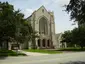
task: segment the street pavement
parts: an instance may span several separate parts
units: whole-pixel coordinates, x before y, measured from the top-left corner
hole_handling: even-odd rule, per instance
[[[25,56],[13,57],[1,58],[0,60],[0,64],[85,64],[85,52],[71,52],[69,53],[54,54],[50,55],[34,56]]]

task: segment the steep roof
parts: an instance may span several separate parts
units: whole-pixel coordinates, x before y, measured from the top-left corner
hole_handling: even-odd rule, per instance
[[[58,39],[62,34],[63,33],[60,33],[56,34],[56,39]]]

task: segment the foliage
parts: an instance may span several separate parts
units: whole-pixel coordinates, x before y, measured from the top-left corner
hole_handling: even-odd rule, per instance
[[[13,17],[14,19],[13,12],[14,9],[12,5],[8,4],[8,2],[5,2],[1,3],[0,1],[0,43],[1,45],[3,41],[4,41],[8,42],[10,39],[11,36],[13,39],[15,32],[16,28],[14,24]]]
[[[72,37],[71,44],[76,44],[82,47],[84,47],[85,45],[84,40],[85,42],[85,36],[84,38],[85,34],[84,35],[85,31],[85,0],[70,0],[69,4],[64,6],[66,6],[66,12],[70,13],[70,19],[73,20],[75,20],[73,21],[78,23],[78,28],[73,29],[71,32]]]
[[[72,37],[72,33],[69,29],[69,31],[65,31],[64,34],[63,33],[61,37],[62,37],[61,43],[63,44],[65,41],[67,43],[67,47],[72,47],[73,46]]]
[[[75,44],[81,47],[84,47],[85,45],[85,26],[81,25],[83,26],[78,27],[80,28],[75,28],[71,31],[67,31],[63,33],[65,34],[62,35],[62,42],[65,42],[71,45],[75,45]]]
[[[32,49],[36,49],[37,48],[36,45],[35,38],[39,38],[40,37],[36,34],[38,33],[33,31],[33,33],[31,35],[32,45]]]
[[[85,26],[81,26],[78,28],[73,29],[72,34],[73,34],[72,39],[73,37],[73,42],[75,42],[75,44],[80,45],[82,47],[84,47],[85,45]]]
[[[8,43],[10,41],[16,41],[18,43],[22,43],[26,40],[29,41],[30,40],[33,33],[34,32],[29,21],[26,20],[28,19],[24,19],[24,14],[20,13],[20,10],[15,11],[13,5],[11,5],[7,2],[6,2],[1,3],[0,1],[0,45],[2,45],[2,42],[6,41]]]
[[[82,49],[79,47],[74,48],[76,47],[70,47],[66,48],[61,48],[56,51],[72,51],[76,52],[81,51],[85,51],[85,48]]]
[[[9,37],[7,36],[13,37],[15,32],[13,31],[15,31],[15,27],[12,16],[13,16],[13,6],[8,4],[7,2],[5,3],[0,3],[0,9],[1,7],[0,14],[0,30],[2,38],[4,35],[4,37],[6,36]],[[3,32],[2,33],[2,31],[3,31]]]
[[[82,24],[84,24],[85,22],[85,0],[70,0],[69,4],[67,5],[66,6],[66,11],[71,14],[70,15],[71,20],[77,21],[79,25]]]
[[[63,36],[62,41],[63,42],[69,42],[67,43],[71,42],[72,36],[71,31],[65,31],[63,35],[62,33],[62,38]]]

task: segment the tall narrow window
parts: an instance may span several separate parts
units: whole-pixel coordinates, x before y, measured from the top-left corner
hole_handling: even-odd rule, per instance
[[[44,13],[44,9],[42,9],[43,14]]]
[[[42,34],[48,34],[48,26],[47,21],[43,16],[39,21],[39,33]]]

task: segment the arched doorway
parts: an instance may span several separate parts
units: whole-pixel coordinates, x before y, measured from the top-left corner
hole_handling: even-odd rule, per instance
[[[40,34],[44,34],[47,35],[48,33],[48,28],[47,19],[45,17],[41,17],[43,18],[40,18],[39,23],[39,32]]]
[[[38,47],[40,47],[40,39],[38,39]]]
[[[43,39],[42,42],[42,46],[45,47],[45,39]]]

